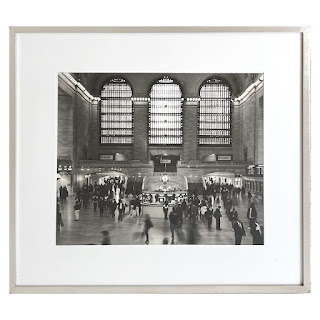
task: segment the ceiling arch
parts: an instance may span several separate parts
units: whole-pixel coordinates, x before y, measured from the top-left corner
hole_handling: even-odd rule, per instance
[[[239,96],[253,83],[263,74],[259,73],[70,73],[76,80],[81,82],[93,96],[99,96],[104,85],[112,78],[124,78],[130,84],[135,97],[148,97],[151,87],[155,82],[157,80],[164,76],[172,77],[179,83],[184,97],[198,97],[200,88],[201,86],[208,78],[216,76],[226,80],[230,85],[233,99]]]

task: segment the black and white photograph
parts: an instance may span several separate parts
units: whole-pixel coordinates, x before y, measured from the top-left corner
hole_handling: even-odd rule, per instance
[[[264,73],[88,73],[62,72],[57,75],[58,83],[56,213],[56,245],[264,245],[264,134],[263,130],[264,86]]]

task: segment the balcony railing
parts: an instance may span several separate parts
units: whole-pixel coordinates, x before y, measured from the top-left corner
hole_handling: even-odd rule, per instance
[[[135,167],[142,166],[148,166],[153,167],[153,161],[143,160],[127,160],[123,161],[107,160],[78,160],[78,166],[123,166],[123,165]]]
[[[177,166],[180,167],[198,167],[196,166],[204,167],[208,166],[217,167],[239,166],[247,166],[253,163],[249,162],[250,161],[222,161],[208,162],[196,160],[190,160],[188,161],[178,161]]]

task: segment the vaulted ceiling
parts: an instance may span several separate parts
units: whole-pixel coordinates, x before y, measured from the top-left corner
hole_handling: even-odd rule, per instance
[[[240,96],[251,84],[261,77],[262,73],[224,73],[226,74],[218,73],[185,73],[69,73],[78,81],[94,96],[100,96],[101,89],[107,82],[110,78],[124,78],[129,82],[132,88],[134,97],[148,97],[152,84],[165,75],[173,78],[180,84],[184,97],[197,97],[199,94],[199,90],[201,86],[208,78],[216,76],[225,80],[230,86],[233,98]]]

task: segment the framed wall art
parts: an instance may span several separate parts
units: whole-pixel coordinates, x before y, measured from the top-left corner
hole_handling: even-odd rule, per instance
[[[301,293],[310,291],[310,140],[309,136],[310,90],[309,28],[294,27],[11,27],[10,35],[10,293]]]

